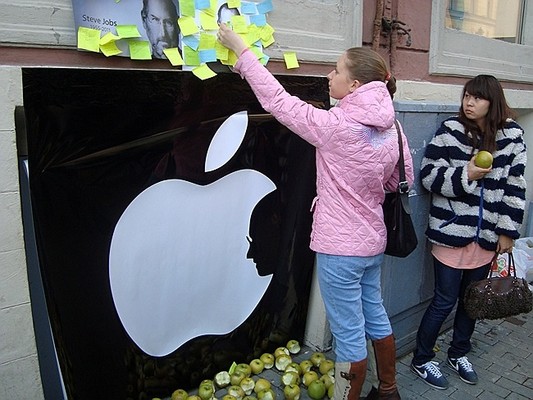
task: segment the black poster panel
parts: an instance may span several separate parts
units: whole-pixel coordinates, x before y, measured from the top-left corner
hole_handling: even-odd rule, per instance
[[[235,74],[221,74],[204,82],[185,72],[52,69],[25,69],[23,75],[31,192],[38,253],[51,326],[68,399],[148,399],[168,396],[177,388],[194,389],[200,381],[228,368],[232,362],[246,362],[292,339],[303,340],[314,256],[308,248],[312,216],[309,210],[315,191],[315,149],[279,124],[261,108],[247,84]],[[109,277],[109,251],[114,228],[125,209],[138,194],[155,183],[168,179],[181,179],[202,185],[208,184],[231,172],[247,168],[257,170],[271,179],[277,188],[258,204],[251,217],[250,237],[254,240],[247,255],[255,261],[260,275],[274,275],[261,301],[245,322],[229,334],[200,336],[189,341],[168,356],[154,357],[143,352],[128,335],[119,318],[112,299]],[[211,139],[224,120],[238,111],[248,111],[249,121],[244,140],[236,154],[223,168],[204,173],[206,154]],[[279,79],[290,92],[323,107],[329,106],[324,79],[284,76]]]

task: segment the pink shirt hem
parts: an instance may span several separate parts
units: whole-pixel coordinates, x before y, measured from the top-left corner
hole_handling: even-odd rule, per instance
[[[453,268],[460,269],[474,269],[490,263],[495,253],[494,251],[489,251],[484,249],[474,242],[473,242],[464,247],[456,248],[451,248],[434,244],[432,247],[432,255],[438,260],[444,264]]]

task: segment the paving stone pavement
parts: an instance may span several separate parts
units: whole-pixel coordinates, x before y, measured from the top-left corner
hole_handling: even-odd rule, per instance
[[[479,382],[475,385],[470,385],[460,380],[459,376],[450,368],[446,364],[446,354],[451,338],[452,331],[446,332],[439,337],[437,344],[438,351],[435,360],[441,364],[441,370],[451,384],[447,390],[438,390],[429,386],[419,378],[410,370],[411,354],[399,359],[397,365],[397,379],[402,399],[407,400],[423,399],[436,400],[445,398],[467,400],[471,399],[488,400],[533,400],[533,312],[517,316],[500,320],[478,322],[472,338],[473,347],[468,357],[479,377]]]
[[[428,400],[451,399],[468,400],[472,399],[483,400],[533,400],[533,312],[500,320],[478,322],[472,338],[473,347],[468,356],[479,377],[479,384],[471,385],[463,382],[455,372],[446,366],[446,354],[451,338],[451,330],[444,333],[438,339],[436,349],[438,349],[435,360],[441,364],[441,370],[451,384],[447,390],[434,389],[425,383],[410,370],[411,353],[397,360],[397,382],[402,400]],[[273,383],[280,382],[278,374],[274,369],[261,374]],[[309,357],[313,351],[305,348],[295,359],[299,361]],[[283,399],[281,385],[276,387],[277,399]],[[367,393],[370,388],[370,384],[366,383],[363,389],[363,395]],[[310,400],[303,389],[300,400]],[[329,352],[327,356],[334,359],[333,353]]]
[[[437,353],[435,360],[441,364],[441,371],[448,379],[450,386],[445,391],[431,388],[410,370],[411,353],[397,360],[397,382],[402,400],[437,400],[441,399],[480,400],[533,400],[533,312],[530,313],[500,320],[478,322],[472,338],[473,348],[468,357],[479,377],[479,384],[471,385],[461,381],[458,375],[446,365],[446,355],[452,332],[448,331],[439,336],[436,347]],[[256,376],[270,380],[275,390],[277,400],[284,399],[280,372],[273,368]],[[293,357],[294,361],[299,362],[310,357],[314,350],[304,347],[301,352]],[[300,400],[311,400],[302,385]],[[370,385],[367,381],[364,386],[362,396],[369,392]],[[221,390],[214,394],[217,399],[221,399],[225,393]],[[328,358],[335,359],[332,351],[325,353]]]

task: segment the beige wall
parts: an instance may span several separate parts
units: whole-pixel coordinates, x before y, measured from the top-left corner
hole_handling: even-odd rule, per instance
[[[14,107],[22,104],[22,84],[20,67],[0,67],[0,86],[3,91],[0,103],[0,301],[0,399],[44,399],[39,370],[31,310],[25,256],[21,215],[14,117]]]

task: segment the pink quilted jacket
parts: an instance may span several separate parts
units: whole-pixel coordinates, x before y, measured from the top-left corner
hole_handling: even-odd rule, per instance
[[[317,194],[312,206],[314,214],[310,248],[317,252],[335,255],[356,256],[370,256],[383,253],[386,243],[386,233],[381,206],[386,190],[394,190],[399,179],[396,166],[399,156],[397,135],[394,124],[395,114],[390,96],[384,83],[376,81],[365,84],[338,102],[337,106],[329,110],[319,109],[287,93],[281,85],[257,59],[251,51],[243,51],[234,69],[247,80],[263,108],[291,130],[316,147]],[[402,133],[407,180],[411,185],[413,181],[413,165],[406,138]]]

